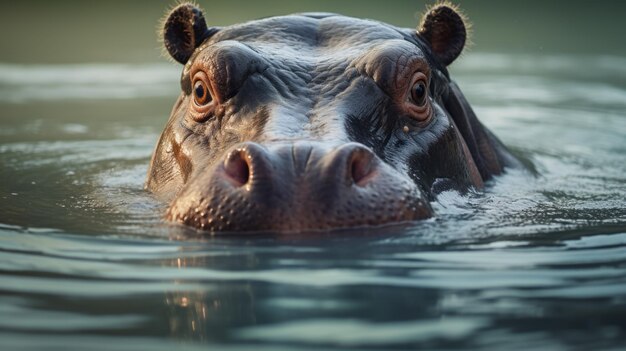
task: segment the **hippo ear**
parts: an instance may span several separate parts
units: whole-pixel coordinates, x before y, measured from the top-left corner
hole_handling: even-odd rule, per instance
[[[461,53],[465,45],[467,37],[467,33],[464,15],[458,11],[456,7],[447,3],[439,3],[430,8],[423,17],[417,31],[419,35],[429,43],[433,52],[442,63],[447,66],[453,62]]]
[[[174,8],[166,17],[163,27],[163,39],[164,45],[168,52],[174,59],[180,63],[185,64],[189,59],[197,47],[201,45],[204,41],[217,31],[215,28],[208,29],[201,9],[189,3],[183,3]]]

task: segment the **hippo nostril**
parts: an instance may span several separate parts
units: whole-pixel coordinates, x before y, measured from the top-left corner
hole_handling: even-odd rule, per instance
[[[375,168],[373,155],[368,149],[358,148],[352,152],[351,156],[349,159],[349,174],[353,182],[358,186],[364,187],[367,184],[374,174]]]
[[[247,153],[242,150],[235,150],[227,156],[224,162],[224,170],[227,176],[232,183],[236,186],[242,186],[248,183],[250,176],[250,168],[247,159]]]

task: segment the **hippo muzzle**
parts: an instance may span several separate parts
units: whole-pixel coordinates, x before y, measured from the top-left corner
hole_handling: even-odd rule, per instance
[[[317,143],[303,142],[263,146],[257,143],[247,142],[235,146],[222,161],[193,178],[173,202],[167,213],[167,219],[210,231],[267,231],[295,232],[303,230],[367,226],[429,218],[432,214],[429,204],[412,181],[385,164],[369,148],[357,143],[349,143],[333,147]]]
[[[165,47],[173,59],[184,65],[181,76],[181,92],[153,154],[146,187],[169,204],[167,220],[210,232],[296,232],[377,225],[425,219],[434,215],[430,204],[441,190],[479,188],[494,175],[517,162],[506,149],[478,120],[459,88],[450,78],[446,67],[460,55],[467,38],[463,16],[448,4],[434,5],[424,16],[418,30],[401,28],[374,21],[317,13],[272,17],[228,27],[207,27],[201,10],[191,4],[181,4],[170,13],[164,23],[163,36]]]

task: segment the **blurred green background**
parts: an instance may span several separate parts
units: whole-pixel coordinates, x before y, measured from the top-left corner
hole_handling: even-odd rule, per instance
[[[156,33],[159,20],[174,1],[153,0],[149,1],[47,1],[0,1],[0,62],[10,63],[157,62],[163,60]],[[623,18],[626,13],[626,2],[622,1],[514,1],[457,1],[474,24],[474,51],[501,52],[592,53],[621,55],[625,54]],[[262,17],[306,11],[330,11],[352,16],[371,18],[401,26],[414,27],[418,21],[418,15],[430,1],[373,1],[369,0],[351,1],[313,0],[299,1],[276,0],[266,1],[234,0],[199,1],[210,24],[221,26]]]

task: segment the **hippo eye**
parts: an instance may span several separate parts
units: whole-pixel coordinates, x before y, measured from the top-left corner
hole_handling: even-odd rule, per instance
[[[197,105],[202,106],[210,102],[212,100],[211,99],[208,88],[206,84],[202,79],[198,80],[194,83],[193,93],[194,95],[194,100]]]
[[[206,73],[202,71],[198,71],[193,77],[193,81],[191,95],[193,95],[193,99],[190,99],[190,116],[197,122],[204,122],[210,119],[214,112],[215,108],[215,104],[210,87],[210,82]]]
[[[416,104],[418,106],[422,106],[426,103],[427,93],[427,88],[425,82],[421,80],[419,80],[415,82],[411,88],[411,96],[412,102]]]
[[[406,92],[403,96],[403,104],[404,110],[408,116],[423,125],[427,124],[431,120],[432,114],[432,107],[429,102],[428,81],[428,76],[422,72],[416,72],[411,80],[411,83],[406,86]]]

